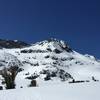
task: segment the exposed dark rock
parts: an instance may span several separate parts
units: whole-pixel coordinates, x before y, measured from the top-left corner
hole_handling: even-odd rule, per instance
[[[77,79],[77,81],[73,79],[71,82],[68,83],[84,83],[85,81],[84,80],[80,80],[78,81]]]
[[[50,74],[47,74],[45,78],[43,79],[46,81],[51,80],[51,78]]]
[[[23,86],[19,87],[22,88],[23,88]]]
[[[96,82],[100,80],[95,79],[94,75],[93,77],[92,75],[92,80]]]
[[[53,61],[54,60],[58,60],[58,58],[54,56],[52,56]]]
[[[31,46],[30,45],[24,42],[15,40],[16,41],[10,40],[6,40],[0,39],[0,48],[22,48],[27,46]]]
[[[49,58],[51,56],[48,55],[46,56],[45,57],[45,58]]]
[[[32,80],[29,86],[30,87],[36,87],[37,85],[37,81],[36,80]]]
[[[53,51],[49,48],[47,48],[47,51],[51,52]]]
[[[73,79],[73,77],[68,73],[61,69],[58,71],[58,75],[60,79],[61,78],[62,81],[65,81],[69,79]]]
[[[39,76],[39,75],[35,73],[32,75],[25,78],[31,80],[38,78]]]
[[[46,53],[48,51],[42,50],[38,50],[40,49],[36,50],[29,49],[25,49],[20,51],[22,53]]]
[[[62,53],[63,52],[57,49],[55,49],[52,51],[58,54]]]
[[[0,86],[0,90],[3,90],[3,88],[4,87]]]

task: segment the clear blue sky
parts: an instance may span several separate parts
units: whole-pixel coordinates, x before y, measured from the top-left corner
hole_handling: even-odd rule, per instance
[[[34,42],[39,41],[53,37],[67,41],[68,41],[69,45],[73,48],[79,52],[84,54],[85,53],[91,54],[97,57],[98,58],[100,58],[100,45],[99,47],[100,39],[100,0],[0,0],[0,38],[9,39],[14,39],[23,40],[29,42]]]

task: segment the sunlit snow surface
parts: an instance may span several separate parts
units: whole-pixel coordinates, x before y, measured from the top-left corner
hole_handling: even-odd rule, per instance
[[[0,91],[0,100],[99,100],[100,98],[100,84],[99,82],[95,83],[96,82],[92,82],[90,83],[86,83],[82,84],[82,83],[75,84],[71,84],[61,83],[55,84],[49,85],[51,84],[44,86],[30,88],[18,89],[10,90],[6,90]]]

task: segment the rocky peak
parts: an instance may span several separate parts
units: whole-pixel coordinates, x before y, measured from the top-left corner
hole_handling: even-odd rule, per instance
[[[52,51],[56,49],[61,51],[65,51],[64,50],[68,52],[72,52],[72,50],[67,43],[61,40],[56,39],[54,38],[50,38],[50,39],[40,42],[39,42],[33,45],[37,47],[39,46],[39,48],[51,49]]]

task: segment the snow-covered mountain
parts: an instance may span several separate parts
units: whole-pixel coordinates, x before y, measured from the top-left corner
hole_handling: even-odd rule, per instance
[[[42,84],[55,82],[59,81],[60,82],[64,81],[68,82],[74,79],[75,80],[82,80],[87,82],[92,81],[92,78],[95,77],[95,79],[99,80],[100,78],[100,62],[93,57],[94,56],[87,55],[83,55],[71,49],[67,43],[61,40],[54,39],[51,39],[40,42],[38,42],[22,48],[18,48],[8,49],[6,48],[0,49],[0,69],[1,71],[4,67],[8,68],[12,66],[16,66],[20,68],[21,69],[18,73],[15,80],[16,84],[16,88],[25,87],[29,86],[30,82],[32,79],[36,79],[38,84],[38,85],[42,85]]]

